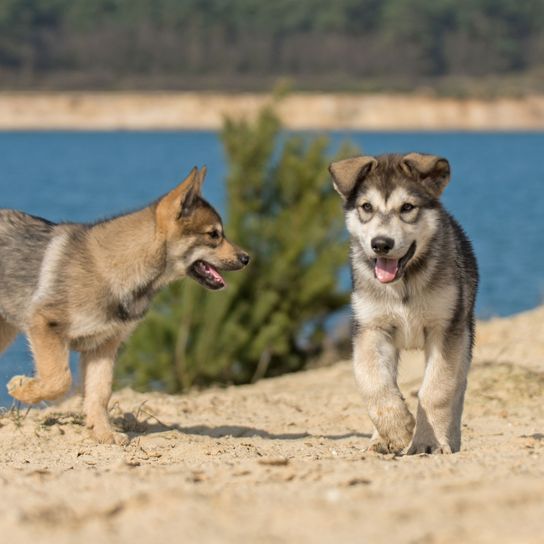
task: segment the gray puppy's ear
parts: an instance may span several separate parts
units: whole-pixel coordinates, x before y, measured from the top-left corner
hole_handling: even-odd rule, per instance
[[[347,200],[359,182],[363,181],[377,165],[377,160],[371,156],[361,156],[330,163],[329,170],[333,180],[333,186],[343,199]]]
[[[407,176],[421,183],[428,192],[436,198],[440,196],[450,180],[450,174],[451,174],[449,162],[444,158],[432,155],[416,153],[410,153],[403,157],[400,164],[403,171]]]

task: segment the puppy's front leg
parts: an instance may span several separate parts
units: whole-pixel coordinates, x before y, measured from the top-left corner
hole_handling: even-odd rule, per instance
[[[354,366],[355,376],[360,388],[367,407],[368,413],[376,429],[369,449],[384,452],[401,452],[410,442],[414,425],[414,419],[407,407],[397,384],[398,349],[393,344],[391,336],[387,331],[380,329],[363,329],[356,334],[354,341]]]
[[[471,359],[472,342],[469,330],[465,328],[447,332],[440,328],[428,331],[425,348],[426,356],[426,368],[422,384],[418,394],[419,400],[414,437],[407,451],[408,454],[425,453],[450,453],[459,451],[461,443],[461,419],[468,372]]]
[[[128,437],[121,433],[114,432],[109,419],[108,406],[112,391],[113,371],[116,354],[121,340],[116,338],[108,341],[97,349],[81,353],[81,367],[84,374],[84,405],[87,427],[91,429],[94,436],[98,442],[123,445],[128,443]]]
[[[31,319],[31,324],[27,332],[36,367],[36,376],[32,378],[25,376],[16,376],[11,379],[7,387],[10,395],[24,403],[33,404],[45,400],[53,400],[58,398],[68,391],[72,382],[69,364],[69,350],[67,342],[62,336],[60,324],[44,315],[38,313]]]

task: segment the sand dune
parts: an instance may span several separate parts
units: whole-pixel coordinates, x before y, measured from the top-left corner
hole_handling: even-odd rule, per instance
[[[4,542],[77,543],[118,542],[266,542],[534,543],[543,542],[544,463],[544,307],[515,317],[478,324],[478,343],[466,402],[463,449],[458,455],[398,457],[364,453],[371,429],[361,405],[348,362],[243,387],[209,390],[176,397],[157,394],[137,394],[128,390],[115,393],[112,411],[118,425],[133,436],[127,448],[92,444],[82,424],[77,397],[42,411],[4,413],[0,418],[0,533]],[[403,360],[401,381],[410,404],[414,407],[422,357],[410,352]]]
[[[68,129],[81,130],[220,129],[226,115],[237,118],[253,116],[269,99],[268,95],[247,93],[227,94],[186,92],[182,93],[101,93],[97,92],[47,93],[14,93],[2,92],[0,96],[0,130]],[[330,94],[322,93],[300,94],[295,93],[284,99],[279,106],[279,112],[285,126],[290,129],[345,130],[544,130],[544,96],[530,96],[518,98],[501,98],[486,100],[473,98],[461,99],[415,95],[373,94]]]

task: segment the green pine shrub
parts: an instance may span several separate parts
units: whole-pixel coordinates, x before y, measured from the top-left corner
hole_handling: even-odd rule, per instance
[[[117,383],[143,390],[148,388],[177,392],[195,385],[201,386],[213,383],[247,383],[263,377],[299,370],[322,351],[326,334],[325,321],[348,303],[348,292],[339,287],[338,277],[341,269],[346,266],[348,249],[339,199],[332,189],[327,167],[333,158],[327,155],[328,140],[322,137],[314,138],[283,134],[273,106],[268,106],[254,122],[226,120],[221,134],[228,162],[226,235],[251,253],[252,261],[244,271],[227,274],[228,289],[220,292],[209,292],[189,279],[173,284],[158,295],[152,308],[123,351],[117,369]],[[342,156],[354,150],[343,147]]]

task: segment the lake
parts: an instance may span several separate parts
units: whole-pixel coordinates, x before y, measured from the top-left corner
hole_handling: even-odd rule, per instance
[[[384,133],[336,132],[331,134],[331,148],[335,150],[342,141],[349,140],[367,154],[419,151],[438,154],[449,158],[452,168],[452,180],[442,197],[446,206],[462,224],[473,242],[480,266],[481,278],[477,307],[478,317],[504,316],[534,307],[542,301],[544,293],[544,253],[537,248],[544,232],[544,161],[535,160],[544,154],[544,133]],[[221,211],[224,207],[224,179],[227,167],[220,139],[215,132],[6,132],[0,134],[0,207],[18,209],[56,221],[91,221],[146,205],[180,181],[194,165],[208,165],[208,174],[203,194]],[[24,340],[19,338],[0,360],[0,406],[10,403],[4,385],[12,375],[32,372],[32,365]]]

